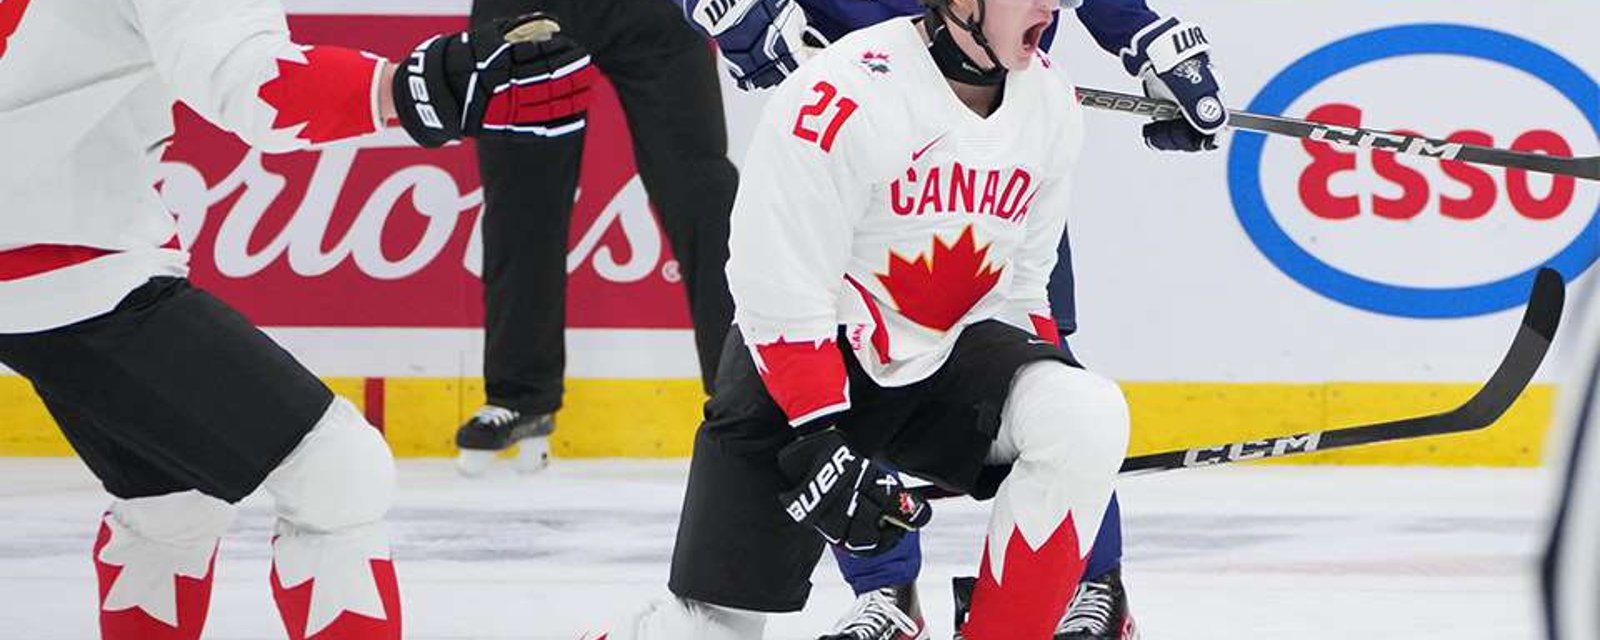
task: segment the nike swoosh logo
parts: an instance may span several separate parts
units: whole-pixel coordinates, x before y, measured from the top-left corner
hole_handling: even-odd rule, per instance
[[[913,163],[918,161],[923,155],[942,140],[947,134],[941,134],[929,142],[921,149],[912,153],[911,155],[911,159]]]

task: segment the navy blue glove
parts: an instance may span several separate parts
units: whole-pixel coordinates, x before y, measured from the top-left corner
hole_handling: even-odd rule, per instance
[[[732,76],[740,88],[746,90],[776,86],[799,66],[807,54],[803,39],[807,26],[806,17],[799,4],[791,0],[673,0],[681,6],[690,22],[704,34],[715,39]]]
[[[1217,133],[1227,124],[1228,113],[1220,97],[1220,86],[1214,74],[1209,55],[1210,46],[1200,26],[1170,18],[1154,22],[1135,35],[1131,47],[1123,51],[1122,60],[1129,74],[1143,79],[1146,96],[1173,101],[1178,104],[1183,114],[1183,119],[1159,120],[1146,124],[1143,133],[1147,145],[1156,150],[1193,152],[1215,150]]]

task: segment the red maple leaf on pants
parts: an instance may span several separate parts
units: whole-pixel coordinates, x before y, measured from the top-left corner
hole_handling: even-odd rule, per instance
[[[1004,269],[987,265],[988,245],[977,248],[973,227],[969,224],[953,244],[947,244],[936,236],[930,253],[908,260],[897,254],[891,254],[888,273],[876,276],[890,294],[899,312],[918,324],[942,331],[948,330],[996,285]]]

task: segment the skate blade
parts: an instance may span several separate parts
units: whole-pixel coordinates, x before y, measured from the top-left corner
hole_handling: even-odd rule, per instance
[[[539,436],[521,440],[517,443],[518,451],[512,462],[513,466],[518,473],[529,474],[540,472],[549,466],[550,448],[549,438],[545,436]]]
[[[485,450],[461,450],[456,459],[456,468],[461,475],[471,478],[479,477],[485,474],[492,465],[498,452]]]

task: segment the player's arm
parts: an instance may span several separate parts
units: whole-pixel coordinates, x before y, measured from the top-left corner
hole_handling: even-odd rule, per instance
[[[806,14],[797,0],[672,0],[679,5],[690,24],[703,34],[715,40],[726,66],[740,88],[748,90],[775,86],[795,71],[807,56],[808,50],[802,40],[807,27]]]
[[[850,408],[843,357],[835,341],[839,323],[836,306],[851,252],[856,224],[866,209],[871,186],[856,173],[870,125],[857,97],[812,73],[808,79],[783,86],[767,104],[748,149],[731,221],[728,282],[735,305],[735,317],[769,392],[796,428]]]
[[[796,439],[779,453],[780,468],[795,488],[781,497],[782,507],[797,522],[810,525],[830,541],[862,554],[889,548],[905,530],[923,525],[932,511],[895,481],[894,475],[852,450],[834,426],[851,407],[844,355],[836,341],[839,323],[837,304],[852,251],[856,225],[867,208],[871,187],[864,162],[871,129],[865,109],[847,89],[810,74],[782,86],[768,103],[749,148],[732,217],[728,282],[735,304],[735,321],[752,355],[762,382],[795,431]]]
[[[396,117],[419,143],[432,147],[468,135],[527,135],[515,125],[565,124],[581,117],[587,101],[587,56],[561,37],[534,43],[510,45],[502,37],[515,23],[491,25],[492,33],[484,30],[429,39],[398,68],[376,55],[349,48],[322,45],[303,46],[291,41],[283,9],[278,0],[134,0],[132,21],[145,37],[157,70],[177,96],[202,116],[264,150],[287,151],[375,132]]]
[[[1000,319],[1012,325],[1032,332],[1041,338],[1060,345],[1062,320],[1072,322],[1073,318],[1059,318],[1054,315],[1051,288],[1065,269],[1066,287],[1071,287],[1070,264],[1062,265],[1073,184],[1072,180],[1078,151],[1083,147],[1082,110],[1071,108],[1038,133],[1054,138],[1053,148],[1060,150],[1049,166],[1041,168],[1042,181],[1026,210],[1024,238],[1012,261],[1013,275]],[[1070,87],[1064,86],[1060,100],[1071,100]]]
[[[1014,275],[1006,297],[1006,307],[1001,319],[1012,325],[1032,332],[1043,339],[1059,345],[1062,337],[1057,319],[1053,314],[1048,288],[1060,257],[1058,249],[1066,230],[1070,185],[1066,173],[1057,173],[1046,179],[1029,208],[1025,240],[1014,261]]]
[[[1149,122],[1143,132],[1147,145],[1155,149],[1170,151],[1208,151],[1216,148],[1216,135],[1227,123],[1227,112],[1220,99],[1220,86],[1210,62],[1210,44],[1200,26],[1171,17],[1163,17],[1150,10],[1143,0],[1084,0],[1077,10],[1079,17],[1101,48],[1119,57],[1130,75],[1143,81],[1146,94],[1176,102],[1181,108],[1183,119]]]

